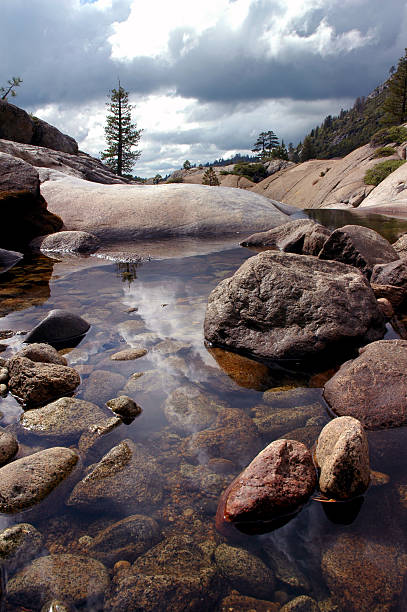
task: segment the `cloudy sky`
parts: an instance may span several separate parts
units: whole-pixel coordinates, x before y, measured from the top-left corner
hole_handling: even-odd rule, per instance
[[[82,150],[97,155],[105,147],[104,129],[107,96],[119,78],[136,106],[132,117],[144,131],[140,145],[142,155],[133,172],[140,176],[154,176],[157,172],[164,174],[180,167],[185,159],[203,163],[239,152],[249,152],[259,132],[272,129],[281,139],[295,144],[327,115],[351,106],[357,96],[366,95],[387,77],[389,69],[403,55],[407,40],[407,3],[403,0],[203,0],[0,0],[0,86],[13,76],[24,78],[17,97],[12,101],[76,138]]]

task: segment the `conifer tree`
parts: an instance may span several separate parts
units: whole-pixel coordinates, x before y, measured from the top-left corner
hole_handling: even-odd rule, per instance
[[[305,137],[301,150],[300,157],[300,162],[304,162],[310,159],[315,158],[315,153],[313,143],[311,138],[309,135]]]
[[[140,156],[141,152],[133,149],[139,142],[141,135],[142,129],[137,129],[136,123],[132,123],[131,112],[134,107],[129,102],[128,94],[121,85],[119,80],[119,88],[111,90],[110,100],[107,104],[108,108],[108,114],[106,119],[105,132],[107,147],[101,154],[101,159],[106,161],[106,163],[112,171],[120,176],[131,172],[135,163]]]
[[[219,186],[220,184],[218,178],[215,172],[212,167],[209,167],[205,172],[202,179],[202,185]]]
[[[279,141],[276,135],[273,131],[269,130],[269,131],[260,133],[253,147],[252,152],[260,154],[260,157],[265,157],[271,154],[271,152],[274,148],[279,146]]]
[[[15,98],[16,94],[15,88],[20,86],[20,84],[24,81],[19,77],[13,77],[7,81],[7,87],[0,87],[0,99],[3,100],[7,100],[8,94]]]
[[[382,121],[383,125],[398,125],[407,121],[407,47],[405,50],[405,55],[399,60],[397,69],[392,75],[388,83],[388,93],[382,107],[384,114]]]

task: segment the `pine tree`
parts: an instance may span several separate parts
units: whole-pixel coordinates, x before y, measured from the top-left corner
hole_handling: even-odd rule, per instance
[[[205,172],[202,178],[202,185],[219,186],[220,184],[218,178],[215,172],[212,167],[209,167]]]
[[[136,123],[132,123],[131,112],[134,107],[129,102],[128,94],[121,85],[119,80],[119,88],[111,90],[110,100],[107,104],[109,112],[106,119],[105,132],[107,147],[101,154],[102,160],[106,160],[107,166],[114,172],[120,176],[127,173],[131,173],[135,163],[140,156],[142,152],[132,150],[139,142],[141,135],[142,129],[137,129]]]
[[[260,154],[260,157],[266,157],[271,154],[271,151],[275,148],[279,146],[279,141],[276,135],[273,131],[269,130],[269,131],[260,133],[253,147],[252,152]]]
[[[188,170],[192,168],[191,164],[189,160],[185,160],[184,164],[183,165],[183,169]]]
[[[382,107],[384,114],[382,121],[383,125],[398,125],[407,121],[407,47],[405,50],[405,55],[399,60],[397,69],[392,75],[388,83],[388,93]]]
[[[315,153],[313,143],[311,138],[308,134],[304,140],[301,150],[300,157],[300,161],[303,162],[307,161],[307,160],[315,158]]]
[[[7,81],[7,87],[0,87],[0,99],[5,101],[6,99],[7,101],[8,94],[15,98],[16,94],[15,88],[20,86],[20,84],[24,81],[19,77],[13,77]]]

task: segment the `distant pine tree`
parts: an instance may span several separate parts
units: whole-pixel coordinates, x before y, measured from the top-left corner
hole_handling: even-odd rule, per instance
[[[388,93],[383,105],[384,116],[382,119],[382,125],[399,125],[407,121],[407,47],[405,50],[405,55],[399,60],[397,70],[393,73],[388,82]]]
[[[220,184],[217,176],[215,172],[212,167],[209,167],[205,172],[202,178],[202,184],[204,185],[215,186],[219,186]]]
[[[301,150],[300,157],[300,161],[303,162],[307,161],[307,160],[315,158],[315,152],[312,139],[310,135],[309,135],[305,137]]]

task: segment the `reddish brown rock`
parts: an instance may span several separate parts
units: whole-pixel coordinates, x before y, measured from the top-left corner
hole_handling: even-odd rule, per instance
[[[316,486],[316,475],[311,454],[303,444],[297,441],[281,439],[270,443],[231,484],[222,497],[219,503],[217,517],[217,526],[223,521],[231,522],[266,521],[280,518],[297,512],[308,499]]]
[[[232,591],[229,595],[222,600],[220,604],[220,612],[277,612],[280,608],[280,604],[274,602],[262,600],[255,598],[242,595],[237,591]]]
[[[359,420],[366,429],[373,430],[399,426],[407,424],[407,405],[406,401],[407,391],[407,340],[382,340],[370,344],[359,350],[360,355],[354,360],[349,361],[342,365],[338,372],[327,382],[324,388],[324,396],[334,412],[339,416],[352,416]]]
[[[383,285],[371,282],[371,287],[377,299],[383,298],[388,300],[394,308],[397,308],[404,300],[406,296],[406,292],[404,288],[390,285]]]
[[[382,298],[378,298],[378,304],[383,314],[386,318],[392,318],[394,314],[394,310],[392,305],[390,301],[386,298],[380,297]]]
[[[47,363],[40,363],[34,362],[25,357],[16,357],[8,360],[8,366],[10,378],[9,383],[9,390],[19,398],[26,404],[32,407],[43,405],[60,397],[68,395],[72,393],[80,383],[80,375],[72,368],[62,365]]]

